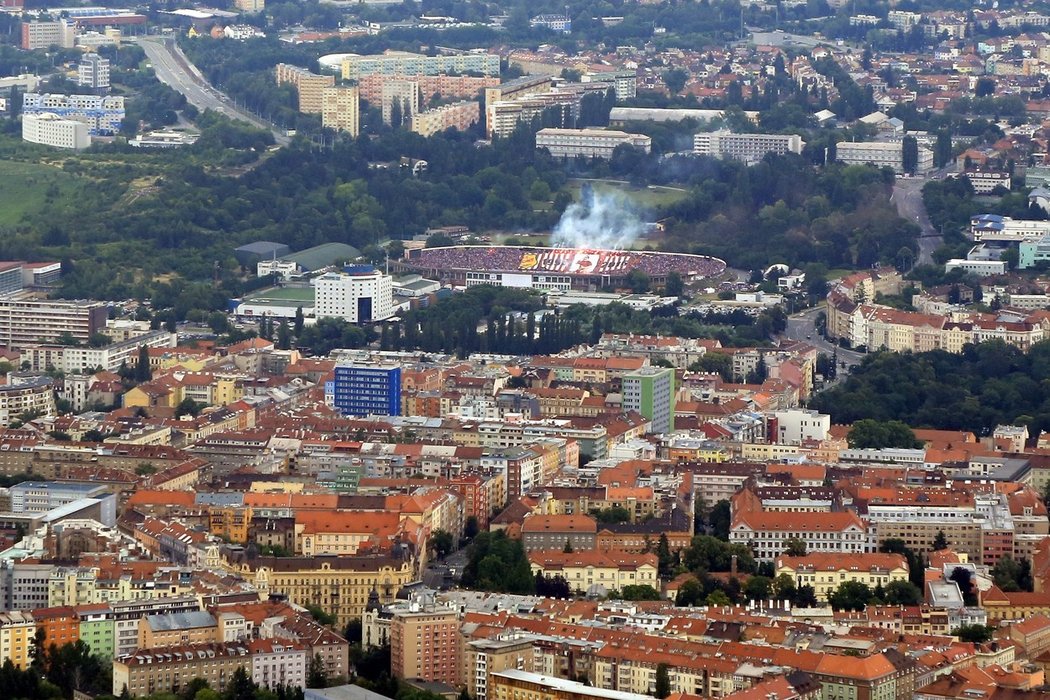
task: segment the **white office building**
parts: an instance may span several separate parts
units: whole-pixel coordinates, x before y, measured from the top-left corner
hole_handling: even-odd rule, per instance
[[[536,148],[546,148],[552,156],[570,158],[578,156],[609,159],[617,147],[624,144],[638,148],[649,154],[651,150],[651,137],[644,135],[614,130],[596,129],[574,129],[546,128],[539,131],[536,136]]]
[[[39,114],[23,114],[22,119],[22,137],[24,141],[60,148],[79,150],[87,148],[91,142],[88,126],[82,122],[63,118],[51,113],[41,113]]]
[[[890,167],[898,174],[903,174],[903,142],[848,142],[844,141],[836,144],[836,159],[841,163],[862,165],[869,164],[879,167]],[[931,150],[922,146],[918,146],[916,173],[920,174],[928,172],[933,169],[933,154]]]
[[[26,93],[23,97],[23,115],[50,113],[86,124],[90,135],[109,135],[117,133],[125,116],[125,105],[123,96],[105,96],[78,94],[74,95]]]
[[[732,159],[750,163],[760,162],[769,152],[780,156],[789,153],[800,154],[805,144],[799,134],[739,134],[724,130],[713,132],[701,132],[694,136],[694,153],[722,159]]]
[[[352,323],[364,323],[389,319],[393,314],[392,278],[369,265],[347,267],[343,273],[331,272],[315,278],[313,282],[316,291],[315,304],[315,314],[318,319],[327,317],[340,318]]]
[[[78,66],[78,86],[86,88],[94,92],[102,93],[108,91],[110,87],[110,61],[96,53],[88,53],[83,56]]]
[[[955,269],[961,269],[965,272],[980,277],[1006,274],[1007,268],[1006,262],[1002,261],[957,259],[949,259],[945,264],[945,271],[949,272]]]

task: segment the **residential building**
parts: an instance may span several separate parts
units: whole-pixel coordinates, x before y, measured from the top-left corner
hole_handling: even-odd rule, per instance
[[[637,94],[637,85],[638,81],[637,70],[630,69],[626,70],[596,71],[584,73],[581,77],[581,83],[602,83],[610,85],[614,89],[616,101],[623,102],[635,98]]]
[[[493,76],[459,75],[435,75],[413,74],[398,75],[371,74],[363,75],[356,79],[361,99],[373,104],[380,104],[382,100],[383,86],[392,80],[413,82],[417,85],[421,104],[427,104],[436,96],[445,99],[475,99],[486,89],[500,86],[500,78]]]
[[[7,427],[16,419],[27,414],[34,414],[38,416],[53,416],[57,414],[55,401],[54,380],[45,376],[32,378],[0,386],[0,425]]]
[[[533,574],[564,577],[574,591],[609,593],[620,591],[626,586],[647,585],[659,590],[657,555],[650,553],[637,554],[620,551],[575,551],[567,553],[560,549],[530,551],[528,556]]]
[[[275,692],[278,687],[305,688],[310,659],[308,646],[303,643],[274,638],[272,639],[253,639],[247,643],[248,651],[251,658],[251,679],[259,686]]]
[[[563,550],[568,549],[574,552],[591,551],[596,548],[597,525],[593,517],[585,515],[548,515],[538,514],[527,517],[521,525],[522,541],[525,551],[542,550]]]
[[[853,554],[872,551],[874,547],[869,539],[868,530],[864,523],[856,514],[849,512],[816,512],[807,514],[804,519],[791,512],[749,512],[738,514],[734,512],[729,536],[730,542],[744,544],[752,548],[758,561],[771,561],[786,551],[789,540],[801,539],[806,545],[808,551]]]
[[[820,441],[825,440],[831,428],[830,415],[822,414],[812,410],[798,409],[792,409],[774,412],[771,424],[770,438],[778,444],[800,445],[805,441],[815,440]]]
[[[409,129],[414,132],[426,137],[451,129],[466,131],[480,120],[480,104],[476,101],[461,101],[421,112],[412,116]]]
[[[81,150],[90,146],[91,140],[88,126],[81,122],[63,118],[49,112],[39,114],[25,114],[22,118],[22,139],[29,142],[59,148]]]
[[[552,14],[542,14],[535,17],[531,18],[529,23],[531,28],[542,28],[555,32],[567,34],[571,33],[571,18],[566,15]]]
[[[22,349],[21,356],[22,362],[29,362],[29,371],[56,371],[68,374],[90,373],[98,369],[116,373],[122,365],[130,367],[136,366],[141,347],[154,348],[175,348],[177,338],[176,334],[161,330],[157,330],[99,347],[92,347],[88,345],[75,346],[56,344],[30,346]]]
[[[138,649],[174,646],[181,644],[203,644],[223,641],[220,634],[218,622],[212,614],[206,611],[191,611],[185,612],[147,615],[139,619],[138,630]]]
[[[795,587],[812,586],[819,601],[823,601],[843,583],[849,581],[862,583],[873,589],[877,586],[884,588],[893,581],[909,581],[909,570],[907,561],[901,554],[877,553],[858,553],[850,554],[819,552],[813,552],[803,556],[780,555],[775,560],[775,575],[788,575],[795,581]]]
[[[637,148],[648,154],[651,150],[651,137],[641,134],[633,134],[621,131],[601,129],[577,129],[543,128],[536,135],[536,148],[547,148],[552,156],[565,158],[582,157],[610,159],[618,146],[625,145]]]
[[[262,12],[265,8],[265,0],[235,0],[234,6],[240,11],[248,13],[255,13]]]
[[[888,167],[898,174],[904,174],[903,161],[903,142],[850,142],[844,141],[836,144],[836,159],[840,162],[859,165],[870,164],[880,167]],[[917,174],[925,173],[933,168],[933,154],[931,150],[922,146],[918,146],[918,161],[915,169]]]
[[[340,87],[325,87],[322,91],[322,103],[321,110],[323,127],[345,132],[355,137],[360,133],[360,106],[359,91],[357,87]]]
[[[200,678],[208,682],[209,687],[222,694],[238,667],[251,672],[252,657],[246,643],[227,644],[179,645],[158,649],[140,649],[131,656],[113,660],[113,694],[120,696],[125,690],[132,697],[179,691],[195,678]]]
[[[488,680],[486,700],[646,700],[650,695],[606,689],[558,677],[543,675],[523,670],[510,669],[491,673]]]
[[[383,123],[391,125],[396,112],[400,115],[400,121],[394,126],[397,128],[410,122],[411,118],[419,111],[421,98],[419,86],[415,81],[408,80],[390,79],[385,82],[381,89],[381,104]]]
[[[96,94],[102,94],[109,91],[110,85],[110,61],[96,53],[87,53],[82,58],[78,66],[78,86],[86,88]]]
[[[385,320],[393,315],[393,291],[392,278],[369,265],[359,265],[345,267],[343,272],[328,272],[314,279],[313,284],[316,290],[315,303],[315,314],[317,318],[340,318],[351,323],[367,323]]]
[[[512,669],[525,671],[534,667],[534,639],[527,637],[523,639],[502,640],[498,639],[480,639],[467,642],[464,649],[463,677],[468,691],[475,700],[488,700],[488,680],[490,674]]]
[[[437,75],[451,73],[463,74],[470,73],[492,76],[500,76],[500,58],[498,54],[478,53],[470,53],[430,56],[406,52],[389,51],[381,55],[353,55],[345,57],[342,64],[342,79],[350,80],[374,74],[393,75]]]
[[[334,406],[346,416],[386,416],[400,415],[401,393],[400,381],[401,367],[396,365],[340,365],[335,368],[334,390]]]
[[[125,116],[124,97],[80,94],[68,95],[40,93],[25,93],[23,97],[23,115],[40,115],[50,113],[62,118],[85,123],[91,136],[118,134]]]
[[[324,90],[335,85],[335,75],[318,75],[306,69],[288,64],[280,63],[275,66],[275,76],[277,85],[288,84],[293,85],[297,91],[299,111],[304,113],[323,114],[323,98]]]
[[[624,375],[622,381],[623,410],[628,411],[635,411],[652,422],[651,430],[655,433],[667,433],[673,430],[676,391],[675,384],[675,370],[671,368],[647,366]]]
[[[460,671],[459,632],[459,611],[454,607],[424,606],[422,610],[416,605],[407,611],[396,610],[390,622],[390,646],[391,672],[395,677],[417,679],[433,682],[441,682],[453,687],[459,683]]]
[[[966,172],[957,176],[967,178],[970,182],[975,194],[980,195],[985,195],[992,194],[998,187],[1010,191],[1012,184],[1010,172],[979,171],[974,171],[972,172]]]
[[[36,627],[33,617],[27,612],[11,611],[4,613],[0,613],[0,658],[10,661],[16,668],[26,669],[32,660],[31,653]]]
[[[75,24],[71,21],[63,19],[56,21],[26,21],[21,24],[21,49],[30,50],[47,49],[54,45],[67,49],[73,49],[75,42]]]
[[[732,133],[726,129],[712,132],[701,132],[694,135],[693,152],[698,155],[704,155],[722,159],[732,159],[750,163],[760,162],[767,154],[783,155],[787,153],[800,154],[805,144],[798,134],[744,134]]]

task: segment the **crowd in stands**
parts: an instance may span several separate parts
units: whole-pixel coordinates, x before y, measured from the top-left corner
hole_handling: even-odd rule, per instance
[[[421,270],[455,270],[521,272],[549,272],[567,274],[623,275],[633,270],[639,270],[655,277],[663,277],[675,271],[686,277],[714,277],[726,270],[725,262],[716,258],[688,254],[635,251],[580,250],[561,248],[525,248],[501,246],[454,246],[411,251],[408,264]]]

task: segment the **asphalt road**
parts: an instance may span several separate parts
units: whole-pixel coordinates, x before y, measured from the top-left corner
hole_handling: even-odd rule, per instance
[[[922,188],[926,181],[922,178],[902,178],[898,177],[895,182],[891,199],[901,217],[918,225],[921,229],[919,241],[919,254],[915,264],[932,264],[932,252],[944,242],[940,234],[930,221],[922,199]]]
[[[248,122],[254,126],[272,131],[277,145],[286,145],[291,141],[283,132],[274,129],[272,125],[236,107],[226,95],[209,84],[181,52],[172,40],[147,36],[136,39],[144,50],[154,69],[159,80],[185,96],[190,103],[201,110],[209,109],[220,113],[232,119]]]
[[[786,339],[803,341],[813,346],[830,357],[837,353],[837,357],[840,364],[838,375],[841,378],[845,376],[841,363],[845,363],[847,368],[851,368],[861,362],[865,354],[839,347],[823,338],[817,331],[815,327],[815,319],[822,312],[827,311],[823,304],[790,316],[787,321],[787,327],[782,337]]]

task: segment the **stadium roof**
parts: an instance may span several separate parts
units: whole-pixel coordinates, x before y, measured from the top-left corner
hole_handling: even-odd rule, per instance
[[[361,254],[359,250],[347,244],[341,243],[326,243],[321,245],[310,248],[294,253],[281,256],[280,260],[295,262],[303,269],[307,271],[314,271],[335,264],[358,258]]]

